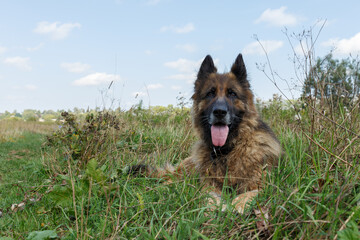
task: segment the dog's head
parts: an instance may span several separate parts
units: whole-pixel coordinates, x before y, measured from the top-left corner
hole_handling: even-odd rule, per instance
[[[256,111],[253,102],[253,95],[250,89],[250,85],[247,79],[247,71],[241,54],[239,54],[231,68],[230,72],[222,74],[218,74],[212,58],[208,55],[203,61],[199,70],[195,84],[195,92],[192,98],[194,102],[193,109],[193,115],[194,125],[206,143],[210,146],[221,148],[230,143],[233,138],[237,136],[239,126],[245,117],[251,117]]]

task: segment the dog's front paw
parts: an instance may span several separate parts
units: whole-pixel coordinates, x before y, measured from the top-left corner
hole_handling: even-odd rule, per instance
[[[226,203],[221,205],[221,196],[218,194],[214,192],[211,192],[209,193],[210,197],[208,199],[208,205],[209,205],[211,210],[213,211],[218,209],[219,206],[221,206],[221,210],[222,212],[226,211],[227,207]]]
[[[254,190],[252,191],[246,192],[242,194],[241,194],[234,199],[233,202],[232,202],[236,209],[238,213],[243,214],[245,210],[247,205],[257,196],[258,192],[258,190]]]

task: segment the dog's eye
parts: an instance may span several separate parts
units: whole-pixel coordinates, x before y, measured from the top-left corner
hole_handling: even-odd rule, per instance
[[[206,98],[212,98],[216,96],[216,90],[217,89],[213,88],[206,94]]]
[[[233,98],[237,98],[237,95],[233,90],[229,89],[228,92],[228,97]]]

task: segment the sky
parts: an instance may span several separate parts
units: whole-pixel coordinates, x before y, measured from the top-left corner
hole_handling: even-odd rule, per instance
[[[274,1],[261,0],[253,1],[227,0],[182,0],[75,0],[50,1],[46,0],[0,0],[0,112],[15,110],[21,112],[25,109],[48,110],[67,110],[75,108],[118,108],[127,109],[143,100],[143,107],[160,105],[165,106],[170,104],[177,105],[180,97],[184,97],[188,103],[193,93],[193,86],[199,66],[206,55],[211,54],[220,73],[228,71],[238,54],[242,53],[247,67],[250,83],[256,98],[264,100],[272,98],[273,94],[283,94],[290,99],[300,96],[301,80],[292,61],[295,53],[301,54],[300,42],[291,35],[312,29],[315,40],[315,56],[325,56],[332,49],[336,58],[345,58],[350,55],[355,56],[360,53],[360,32],[358,12],[360,8],[360,1],[356,0],[332,1],[334,0]],[[261,69],[269,73],[270,66],[277,77],[276,84],[269,80]],[[260,46],[265,48],[267,55]]]

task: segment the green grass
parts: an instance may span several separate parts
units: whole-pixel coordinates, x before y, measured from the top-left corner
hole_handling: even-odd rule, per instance
[[[3,215],[0,219],[0,231],[2,235],[14,237],[15,240],[27,234],[27,233],[41,228],[41,223],[47,223],[48,216],[43,214],[36,213],[43,205],[43,201],[32,203],[29,199],[40,197],[44,191],[41,185],[45,183],[47,176],[42,164],[40,147],[44,139],[43,135],[35,133],[25,133],[13,141],[0,143],[0,209],[2,209]],[[18,204],[25,201],[26,206],[24,210],[15,212],[11,211],[12,204]]]
[[[71,115],[66,116],[67,121],[61,129],[47,138],[41,134],[25,132],[19,137],[0,143],[0,208],[4,215],[0,219],[0,237],[9,237],[15,239],[25,239],[36,231],[54,230],[60,239],[268,239],[356,239],[360,236],[358,228],[360,219],[359,156],[359,141],[346,130],[339,129],[331,123],[325,129],[310,122],[306,111],[300,124],[293,119],[293,110],[276,110],[276,103],[261,111],[263,116],[277,133],[283,146],[284,156],[266,179],[263,190],[245,213],[241,216],[230,208],[226,211],[210,210],[206,203],[208,196],[195,177],[179,181],[175,178],[171,184],[161,180],[123,174],[123,169],[132,164],[142,162],[159,166],[166,162],[177,163],[189,155],[196,139],[190,128],[191,122],[188,112],[177,111],[173,109],[157,112],[140,109],[119,113],[99,113],[80,123]],[[258,225],[265,220],[253,210],[261,210],[270,215],[266,220],[267,228],[262,232]],[[25,201],[25,208],[16,212],[11,210],[11,205]],[[224,192],[224,204],[232,202],[233,194]],[[352,118],[351,130],[359,133],[357,122]],[[311,126],[319,130],[310,132]],[[32,202],[31,197],[39,200]]]

